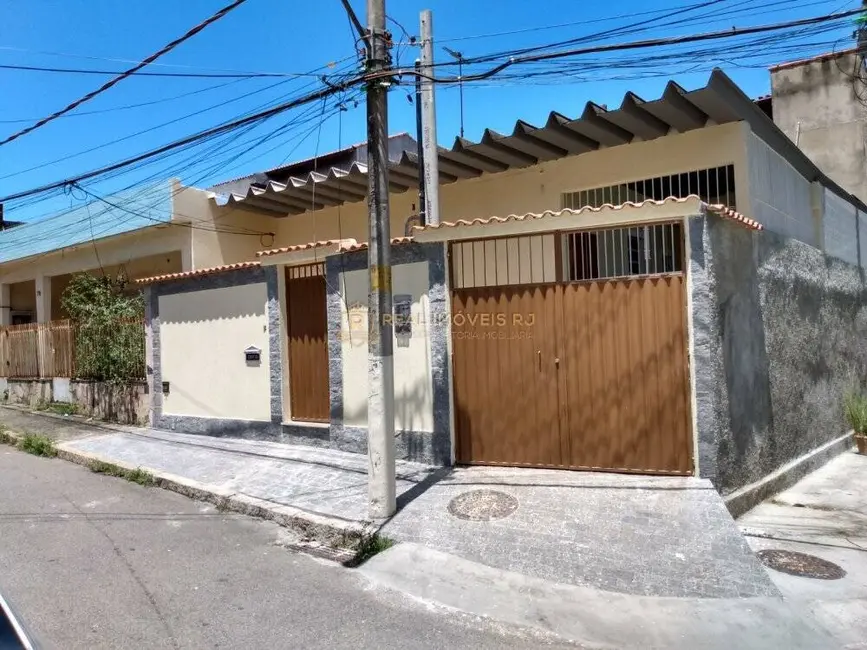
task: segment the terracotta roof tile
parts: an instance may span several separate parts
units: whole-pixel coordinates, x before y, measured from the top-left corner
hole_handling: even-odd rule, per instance
[[[814,63],[828,61],[857,52],[857,48],[852,47],[847,49],[834,52],[825,53],[812,57],[783,63],[772,66],[768,69],[772,72],[788,69]]]
[[[141,285],[172,280],[189,278],[217,274],[230,271],[258,267],[262,265],[257,261],[250,261],[188,271],[154,276],[134,280],[134,283]]]
[[[355,239],[333,239],[329,240],[323,240],[273,249],[260,251],[256,253],[256,257],[263,257],[319,248],[326,247],[338,247],[340,250],[346,247],[359,245]]]
[[[722,217],[738,222],[746,227],[750,229],[759,231],[764,229],[762,224],[728,207],[721,204],[705,204],[706,210],[713,212]]]
[[[256,253],[257,257],[262,257],[327,247],[334,247],[336,252],[344,253],[367,249],[369,244],[365,242],[359,243],[357,240],[349,238],[340,240],[325,240],[261,251]],[[392,245],[399,245],[412,242],[412,237],[398,237],[391,240]]]
[[[365,241],[365,243],[356,244],[343,248],[341,252],[350,252],[359,250],[363,250],[367,249],[369,245]],[[414,239],[411,237],[398,237],[391,240],[391,245],[401,245],[411,243]]]
[[[663,205],[671,203],[685,203],[691,201],[701,201],[697,195],[691,195],[683,198],[669,197],[659,201],[650,199],[640,202],[626,202],[618,205],[610,204],[604,204],[598,207],[587,206],[577,209],[548,210],[538,213],[529,213],[521,215],[512,214],[505,217],[494,216],[487,218],[478,218],[471,220],[459,220],[452,222],[442,222],[438,225],[414,226],[413,231],[422,231],[469,226],[500,224],[515,221],[524,221],[568,215],[577,215],[611,210],[618,211],[629,208],[640,208],[650,205]],[[754,230],[762,230],[761,224],[723,205],[708,205],[702,202],[703,207],[726,218],[732,219]]]

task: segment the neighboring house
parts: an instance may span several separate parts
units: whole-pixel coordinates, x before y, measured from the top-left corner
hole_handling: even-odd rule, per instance
[[[715,70],[705,87],[689,92],[670,82],[659,100],[644,101],[629,92],[615,111],[590,103],[575,120],[553,112],[542,128],[518,121],[509,136],[487,131],[479,143],[459,140],[440,152],[442,226],[414,227],[418,171],[414,141],[404,134],[390,139],[396,442],[401,457],[443,464],[456,462],[576,468],[710,477],[728,495],[794,462],[801,471],[848,444],[839,402],[844,391],[867,376],[866,206],[828,177],[723,73]],[[366,168],[364,147],[353,148],[216,186],[222,211],[244,206],[260,215],[259,228],[275,232],[274,244],[242,264],[170,273],[140,280],[147,294],[154,425],[182,431],[259,437],[365,451],[367,420],[367,252]]]
[[[258,215],[242,209],[229,212],[218,210],[205,191],[180,186],[176,181],[115,194],[42,220],[30,222],[0,232],[0,325],[44,322],[65,317],[61,302],[62,293],[74,273],[83,272],[120,276],[131,280],[156,274],[186,270],[249,258],[272,239],[266,230],[256,230],[263,220]]]
[[[801,60],[784,63],[770,68],[772,94],[764,100],[775,122],[822,170],[843,187],[863,200],[867,200],[867,87],[867,78],[862,57],[856,47]]]

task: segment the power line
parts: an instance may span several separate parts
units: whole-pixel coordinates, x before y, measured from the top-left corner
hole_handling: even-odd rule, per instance
[[[61,116],[64,118],[80,117],[98,114],[102,114],[160,104],[195,95],[200,94],[241,82],[244,79],[237,79],[226,82],[217,84],[196,90],[187,92],[181,94],[141,103],[117,106],[108,108],[88,111],[82,111]],[[0,120],[0,124],[5,123],[21,123],[32,122],[40,118],[21,118],[12,120]]]
[[[29,49],[9,46],[0,46],[0,50],[54,56],[121,63],[128,63],[136,64],[140,61],[136,59],[131,59],[93,56],[89,55]],[[241,74],[246,75],[271,74],[258,71],[254,72],[245,70],[218,68],[180,64],[152,62],[150,67],[159,67],[192,69]],[[291,73],[272,73],[275,74],[293,74]]]
[[[6,196],[0,202],[5,202],[64,187],[69,184],[83,181],[147,160],[156,156],[196,142],[211,136],[227,132],[239,127],[268,118],[286,110],[323,98],[363,81],[363,76],[338,85],[333,85],[295,100],[284,103],[270,109],[205,130],[128,159],[77,176]]]
[[[531,54],[520,57],[512,57],[484,72],[465,76],[462,81],[477,81],[489,79],[511,66],[546,61],[587,54],[623,51],[722,39],[755,34],[769,33],[781,30],[827,23],[851,16],[862,14],[862,9],[780,23],[698,34],[579,48],[563,51]],[[59,189],[72,182],[79,182],[122,169],[165,153],[267,118],[294,107],[317,100],[363,82],[400,75],[420,75],[414,70],[396,69],[356,77],[303,97],[255,114],[217,126],[123,161],[67,179],[10,195],[0,201],[9,201]],[[421,75],[439,83],[456,83],[459,79]]]
[[[534,62],[545,61],[593,53],[601,53],[632,50],[713,40],[777,31],[798,27],[821,24],[865,13],[863,8],[835,14],[779,23],[740,28],[734,27],[728,30],[680,36],[578,48],[567,50],[512,57],[484,72],[464,76],[461,80],[465,82],[487,79],[512,66]],[[411,68],[386,71],[392,75],[408,75],[421,76],[437,83],[457,83],[459,78],[440,78],[420,73]],[[369,80],[384,77],[387,73],[379,73],[365,76]],[[471,62],[479,62],[481,58],[475,58]]]
[[[315,77],[315,74],[297,73],[264,72],[254,73],[196,73],[150,72],[146,71],[138,72],[76,68],[64,68],[9,64],[0,64],[0,69],[57,73],[97,75],[116,75],[122,78],[133,76],[139,77],[174,78],[193,78],[216,79],[222,78],[237,79],[299,77],[308,76]]]
[[[87,94],[68,105],[64,108],[9,136],[0,142],[0,146],[7,144],[49,123],[62,115],[71,111],[109,89],[124,79],[134,74],[149,64],[191,38],[245,2],[247,0],[235,0],[230,4],[224,7],[207,19],[189,30],[183,35],[169,43],[128,70],[108,81],[99,88]]]

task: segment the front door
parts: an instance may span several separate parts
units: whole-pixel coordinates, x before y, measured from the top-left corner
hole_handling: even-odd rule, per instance
[[[329,408],[330,402],[327,327],[326,283],[323,263],[286,268],[286,286],[290,411],[292,420],[323,422],[329,421]]]

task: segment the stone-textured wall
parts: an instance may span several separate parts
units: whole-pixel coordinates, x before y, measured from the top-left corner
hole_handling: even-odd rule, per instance
[[[71,380],[62,378],[58,380],[22,379],[8,379],[7,384],[7,401],[12,404],[21,404],[33,408],[53,402],[73,403],[77,406],[77,413],[96,419],[124,424],[142,425],[147,423],[151,404],[147,382],[143,381],[123,385],[102,382]]]
[[[104,382],[78,381],[72,380],[69,385],[70,401],[79,407],[79,413],[96,419],[127,424],[142,425],[147,424],[150,406],[150,398],[147,381],[143,381],[120,385]]]
[[[847,428],[841,413],[841,399],[846,390],[867,380],[867,288],[858,269],[797,240],[767,231],[755,232],[713,215],[690,219],[691,285],[699,466],[700,475],[711,479],[724,495],[760,479],[789,462],[844,434]]]
[[[9,403],[25,405],[32,408],[37,406],[40,402],[45,403],[52,401],[52,380],[48,379],[35,379],[31,380],[25,379],[8,379],[6,385],[6,393],[5,398]]]

